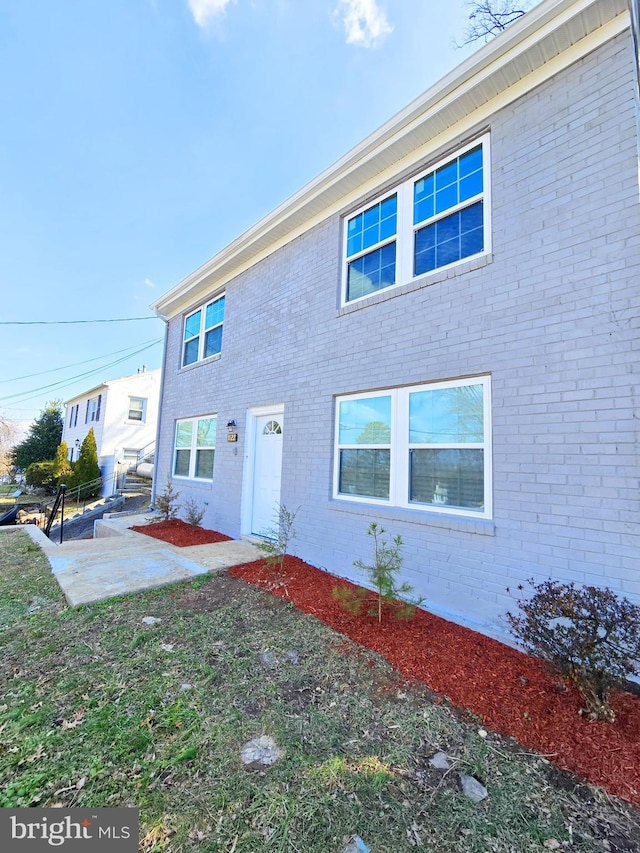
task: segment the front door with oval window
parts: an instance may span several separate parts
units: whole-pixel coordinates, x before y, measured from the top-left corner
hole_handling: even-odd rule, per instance
[[[277,518],[280,501],[282,460],[283,418],[281,414],[258,416],[254,419],[255,430],[251,532],[259,535],[263,535],[277,526]]]

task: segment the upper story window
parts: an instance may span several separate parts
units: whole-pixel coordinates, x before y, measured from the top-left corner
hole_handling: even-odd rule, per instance
[[[85,418],[85,423],[97,422],[100,420],[101,402],[102,395],[97,395],[99,396],[87,400]]]
[[[397,195],[394,194],[353,217],[347,223],[347,301],[358,298],[370,292],[392,286],[396,280]]]
[[[344,304],[360,299],[380,290],[407,283],[418,277],[490,251],[490,241],[488,185],[489,167],[489,137],[485,136],[438,164],[404,182],[380,200],[359,211],[345,221]]]
[[[346,500],[483,518],[491,518],[491,454],[490,377],[479,377],[338,397],[336,408],[336,443],[334,485],[334,497]]]
[[[71,407],[70,411],[69,426],[71,428],[76,426],[78,417],[79,408],[79,404],[76,404]]]
[[[184,329],[182,359],[182,366],[186,366],[208,358],[221,352],[225,297],[223,295],[188,315],[185,319]]]
[[[129,397],[128,416],[128,420],[132,421],[143,422],[145,421],[146,409],[146,399],[137,397]]]

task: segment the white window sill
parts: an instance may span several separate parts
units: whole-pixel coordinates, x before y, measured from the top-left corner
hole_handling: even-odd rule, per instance
[[[384,506],[377,504],[346,502],[334,498],[330,502],[330,509],[359,517],[370,522],[373,517],[385,524],[390,524],[394,521],[451,530],[452,531],[480,535],[495,536],[495,521],[491,519],[484,519],[465,516],[458,516],[441,513],[408,509],[400,507]]]
[[[184,373],[194,369],[211,363],[220,360],[221,356],[221,352],[205,359],[198,361],[188,365],[183,366],[179,368],[178,373]]]
[[[171,480],[172,482],[176,482],[184,485],[188,484],[195,487],[207,488],[211,487],[213,483],[213,479],[198,479],[180,476],[178,475],[172,475]]]

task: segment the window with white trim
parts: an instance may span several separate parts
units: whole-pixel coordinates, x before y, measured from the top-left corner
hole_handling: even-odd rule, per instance
[[[190,479],[211,481],[213,477],[217,422],[217,416],[212,415],[200,418],[177,421],[174,446],[174,458],[173,473],[175,477],[181,477]]]
[[[78,414],[79,408],[79,404],[74,404],[76,405],[71,406],[70,412],[69,427],[72,428],[77,425]]]
[[[225,298],[223,294],[185,317],[182,353],[182,367],[186,366],[208,358],[221,353]]]
[[[384,289],[407,283],[419,277],[490,251],[489,158],[489,139],[488,135],[401,184],[373,204],[367,205],[345,220],[345,245],[343,303],[348,303]]]
[[[339,397],[336,402],[334,498],[480,518],[491,518],[491,438],[490,377],[484,377],[433,383]]]
[[[146,398],[133,397],[129,397],[128,414],[128,420],[132,421],[143,422],[145,421],[146,409]]]
[[[98,422],[100,418],[101,402],[102,395],[101,394],[96,397],[87,400],[85,416],[85,423]]]

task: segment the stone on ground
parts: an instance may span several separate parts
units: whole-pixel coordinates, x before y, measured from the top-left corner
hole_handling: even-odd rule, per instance
[[[460,781],[463,793],[474,803],[478,803],[488,797],[488,791],[480,782],[473,777],[465,774],[459,774]]]
[[[241,759],[244,765],[248,767],[259,765],[264,766],[269,766],[273,764],[283,756],[283,752],[269,735],[262,735],[261,737],[251,740],[244,745],[241,751]]]

